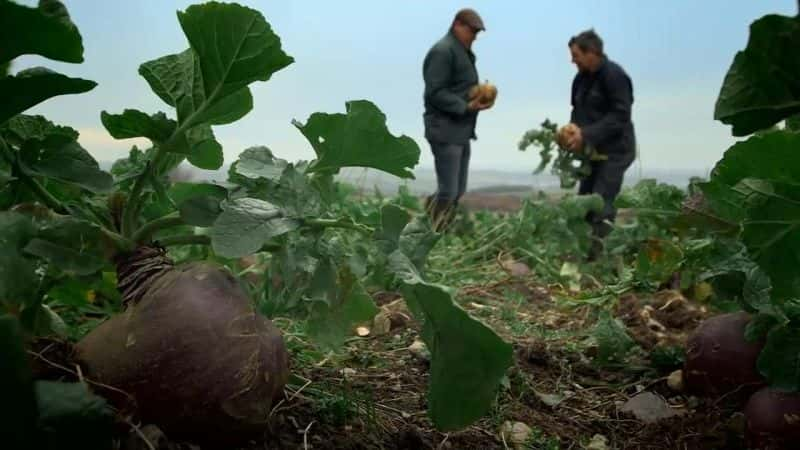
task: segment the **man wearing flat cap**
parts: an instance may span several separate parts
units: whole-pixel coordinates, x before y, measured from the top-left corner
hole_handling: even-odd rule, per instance
[[[451,219],[459,200],[466,191],[468,166],[470,157],[470,141],[476,139],[475,130],[478,112],[490,107],[492,103],[479,96],[471,98],[471,91],[479,82],[472,45],[478,33],[486,29],[481,18],[473,9],[461,9],[455,16],[447,34],[431,47],[423,61],[423,75],[425,84],[424,97],[424,114],[425,136],[431,147],[434,156],[437,179],[437,191],[425,201],[435,229],[443,230]]]

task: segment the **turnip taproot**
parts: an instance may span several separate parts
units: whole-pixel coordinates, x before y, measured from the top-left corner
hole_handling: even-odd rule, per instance
[[[255,437],[264,430],[273,400],[281,391],[288,378],[288,355],[280,332],[269,320],[255,312],[248,297],[237,281],[226,269],[204,262],[174,266],[162,249],[144,247],[118,262],[119,287],[128,310],[97,327],[78,344],[78,354],[93,379],[120,389],[133,395],[141,419],[158,425],[172,438],[182,438],[200,443],[229,444]]]
[[[760,390],[751,396],[745,409],[748,441],[756,448],[762,448],[774,445],[786,445],[797,441],[800,437],[800,394],[781,391],[768,387]]]
[[[683,370],[686,387],[691,392],[702,394],[722,394],[737,389],[749,390],[760,387],[764,382],[763,377],[758,373],[756,362],[765,342],[746,342],[745,337],[745,329],[751,317],[743,311],[715,316],[703,322],[688,339],[685,365]]]

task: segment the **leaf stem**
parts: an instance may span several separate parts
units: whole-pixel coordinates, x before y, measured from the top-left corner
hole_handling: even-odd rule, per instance
[[[67,212],[63,204],[48,191],[36,180],[28,175],[19,165],[13,156],[4,139],[0,136],[0,149],[3,157],[14,170],[14,174],[31,189],[48,208],[60,214],[64,214]]]
[[[126,238],[119,234],[112,231],[101,225],[99,228],[105,237],[114,243],[117,249],[123,253],[133,251],[135,247],[134,241]]]
[[[350,220],[344,219],[306,219],[302,222],[304,226],[312,228],[339,228],[355,230],[366,234],[373,233],[374,229],[365,225],[356,223]]]
[[[180,235],[178,236],[169,236],[159,240],[158,241],[159,244],[165,247],[180,245],[211,245],[211,240],[209,236],[203,235]]]
[[[133,233],[132,240],[137,243],[143,243],[149,241],[156,232],[163,229],[184,225],[185,223],[178,212],[174,212],[167,215],[151,221],[145,224]]]
[[[206,235],[180,235],[176,236],[169,236],[157,241],[160,245],[165,247],[181,245],[211,245],[211,238]],[[282,246],[278,244],[265,244],[255,253],[262,252],[268,252],[273,253],[281,250]]]

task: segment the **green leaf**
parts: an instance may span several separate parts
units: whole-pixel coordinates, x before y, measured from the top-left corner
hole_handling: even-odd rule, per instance
[[[376,230],[374,238],[382,252],[389,255],[399,247],[400,238],[403,231],[406,227],[411,219],[411,215],[404,209],[394,204],[387,204],[382,207],[380,211],[381,219],[381,226]]]
[[[331,298],[312,298],[314,301],[307,324],[307,332],[317,345],[330,350],[335,350],[341,347],[346,338],[353,335],[356,327],[361,324],[370,323],[379,310],[370,296],[361,284],[349,270],[342,269],[337,279],[334,272],[332,290],[335,295]]]
[[[42,147],[38,152],[25,151],[21,154],[23,169],[31,175],[42,176],[78,186],[95,193],[107,192],[113,185],[113,179],[110,174],[100,169],[96,160],[77,142],[73,141],[62,145]]]
[[[0,214],[0,249],[7,251],[15,251],[22,250],[29,240],[35,236],[37,231],[33,223],[30,218],[20,213],[7,211],[2,211]]]
[[[623,189],[615,201],[615,206],[619,208],[631,208],[666,211],[676,211],[680,209],[681,205],[685,198],[685,194],[679,187],[665,183],[659,183],[654,179],[643,179],[632,187]]]
[[[103,246],[103,238],[99,227],[91,223],[69,217],[64,217],[42,228],[37,238],[30,241],[24,249],[26,253],[43,258],[70,276],[90,275],[97,272],[105,266],[106,262]]]
[[[301,218],[318,216],[323,209],[323,203],[319,193],[310,183],[308,177],[299,171],[295,166],[290,164],[285,168],[281,177],[277,185],[272,188],[267,190],[266,199],[280,206],[287,215],[294,218]]]
[[[275,157],[267,147],[260,146],[258,147],[250,147],[241,153],[238,160],[231,166],[231,172],[250,179],[264,179],[277,182],[281,177],[287,165],[286,161]]]
[[[40,1],[39,8],[32,8],[20,5],[10,1],[0,1],[0,63],[9,61],[21,55],[38,55],[55,60],[74,63],[83,62],[83,48],[81,36],[76,26],[71,22],[66,9],[60,1]]]
[[[447,431],[465,428],[489,412],[502,378],[513,360],[512,347],[495,334],[489,327],[474,319],[454,302],[450,291],[445,287],[423,281],[411,261],[397,250],[390,258],[393,268],[403,282],[402,291],[411,311],[423,325],[422,337],[432,354],[430,382],[428,397],[428,412],[437,429]]]
[[[796,328],[788,326],[774,328],[768,333],[766,344],[759,356],[757,364],[761,374],[765,376],[770,386],[776,389],[785,390],[794,392],[800,389],[800,335]]]
[[[39,280],[35,272],[36,268],[32,262],[22,256],[21,251],[28,242],[35,236],[36,230],[33,224],[29,218],[18,213],[5,211],[0,213],[0,305],[18,307],[35,296],[38,289]]]
[[[800,114],[798,114],[786,119],[785,123],[786,127],[786,129],[797,132],[800,131]]]
[[[591,334],[597,342],[598,348],[596,359],[602,364],[623,362],[629,351],[636,345],[635,343],[627,333],[625,327],[619,320],[612,317],[608,311],[602,310],[599,315],[597,323]]]
[[[69,328],[62,318],[46,304],[42,304],[38,299],[32,305],[25,307],[20,315],[20,320],[27,331],[36,336],[56,336],[62,338],[68,337],[69,332]]]
[[[800,18],[775,15],[767,15],[756,21],[750,26],[750,37],[746,48],[736,54],[723,83],[715,108],[714,118],[733,126],[733,135],[743,136],[771,126],[790,116],[800,112],[800,59],[787,56],[795,54],[800,45]]]
[[[189,127],[202,124],[218,125],[232,122],[240,118],[252,109],[252,97],[247,85],[257,80],[266,81],[275,72],[291,64],[294,60],[281,50],[279,39],[258,11],[235,4],[210,3],[188,7],[186,11],[177,13],[179,20],[192,48],[179,54],[171,55],[143,64],[138,72],[147,80],[154,92],[168,104],[177,108],[180,126]]]
[[[14,146],[22,148],[24,150],[37,151],[40,146],[49,146],[63,144],[77,140],[79,135],[77,131],[69,127],[56,125],[40,115],[29,115],[19,114],[10,119],[7,123],[0,127],[0,131],[7,142]]]
[[[276,72],[292,64],[293,58],[282,52],[280,39],[273,31],[259,11],[236,4],[208,3],[191,6],[178,15],[181,26],[192,48],[198,55],[205,97],[209,98],[215,95],[221,98],[229,95],[255,81],[267,81]],[[214,34],[207,31],[214,30]]]
[[[772,295],[780,299],[800,297],[800,273],[797,269],[800,265],[800,185],[783,183],[746,183],[751,190],[748,200],[748,209],[743,232],[741,237],[753,258],[769,277],[772,283]]]
[[[2,367],[0,371],[0,385],[4,388],[2,421],[3,441],[4,447],[16,449],[35,448],[39,435],[36,428],[37,412],[36,399],[29,362],[29,357],[24,347],[22,330],[19,323],[14,317],[7,315],[0,315],[0,346],[3,350]]]
[[[346,114],[337,114],[315,113],[310,116],[305,125],[293,120],[293,123],[307,139],[317,153],[317,159],[310,165],[309,172],[316,173],[337,173],[342,167],[364,167],[378,169],[395,175],[402,178],[414,178],[411,170],[419,161],[420,150],[416,143],[408,136],[395,137],[388,130],[386,123],[386,116],[371,102],[364,100],[346,102]]]
[[[170,188],[169,195],[177,206],[183,220],[190,225],[202,227],[210,227],[222,211],[220,203],[227,198],[227,189],[218,185],[203,183],[176,183]]]
[[[35,386],[39,415],[38,425],[42,438],[47,444],[45,448],[78,448],[90,450],[105,450],[112,447],[114,416],[113,412],[104,399],[91,393],[84,383],[68,383],[48,381],[36,381]]]
[[[165,113],[161,112],[148,116],[146,113],[132,109],[125,109],[122,114],[111,114],[104,111],[101,112],[101,122],[114,139],[123,139],[141,137],[145,137],[156,143],[163,142],[170,138],[177,126],[176,122],[168,118]]]
[[[221,256],[229,258],[236,258],[256,252],[270,239],[298,228],[299,222],[281,217],[281,212],[276,206],[262,200],[251,198],[239,198],[223,205],[223,211],[215,221],[211,230],[211,238],[213,251]]]
[[[773,306],[771,299],[772,284],[770,279],[764,271],[757,266],[754,266],[745,272],[745,281],[742,290],[742,296],[745,307],[745,309],[751,312],[772,312]]]
[[[800,146],[800,134],[784,131],[775,131],[751,137],[730,147],[712,171],[712,182],[719,183],[732,187],[745,178],[750,178],[784,182],[800,183],[800,158],[797,150]]]
[[[84,93],[92,89],[96,86],[95,82],[78,78],[71,78],[41,67],[36,67],[19,72],[16,76],[11,76],[0,78],[0,98],[4,98],[0,105],[0,124],[12,117],[50,98],[60,95]]]
[[[404,228],[399,240],[399,247],[401,252],[408,257],[418,272],[424,273],[424,268],[430,252],[442,236],[434,232],[431,227],[430,221],[425,218],[418,217],[413,220]]]
[[[745,340],[748,342],[756,342],[765,339],[771,329],[780,324],[780,321],[773,315],[769,314],[759,313],[752,317],[752,318],[747,324],[745,331]]]
[[[187,160],[196,167],[206,170],[216,170],[220,168],[224,161],[222,146],[216,140],[210,126],[205,125],[201,125],[188,130],[186,133],[186,139],[191,150],[188,154]]]

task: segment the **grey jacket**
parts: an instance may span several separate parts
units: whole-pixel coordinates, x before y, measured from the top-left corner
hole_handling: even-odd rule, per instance
[[[445,36],[436,43],[428,52],[423,62],[423,76],[425,83],[424,99],[425,111],[424,115],[425,137],[429,142],[452,144],[465,144],[476,138],[475,131],[477,113],[467,109],[469,91],[479,80],[475,63],[475,57],[471,50],[466,47],[449,31]]]

